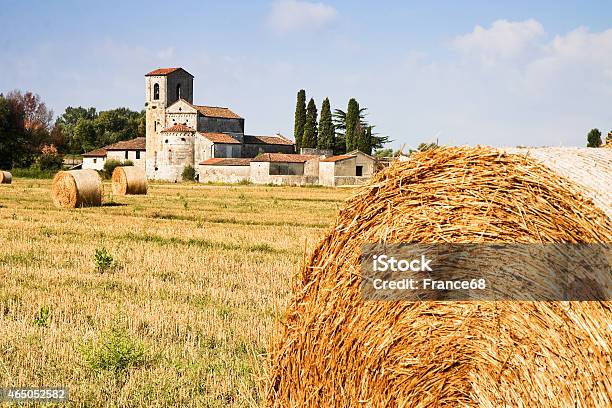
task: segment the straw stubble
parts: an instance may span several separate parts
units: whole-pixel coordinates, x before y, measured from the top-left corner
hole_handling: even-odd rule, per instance
[[[513,243],[584,242],[608,243],[612,241],[612,221],[580,192],[580,188],[531,158],[487,148],[440,148],[412,155],[408,161],[398,162],[379,174],[349,200],[296,279],[287,313],[271,346],[267,403],[279,407],[362,407],[497,406],[603,407],[612,405],[611,389],[612,303],[608,302],[384,302],[364,301],[361,296],[359,255],[363,243],[456,243],[501,242]]]

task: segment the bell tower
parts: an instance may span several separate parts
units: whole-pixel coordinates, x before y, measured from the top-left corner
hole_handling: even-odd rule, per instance
[[[168,127],[166,120],[166,108],[178,100],[183,99],[190,103],[193,103],[193,76],[185,70],[181,68],[162,68],[151,71],[145,75],[145,100],[146,122],[146,171],[148,179],[155,179],[158,171],[157,158],[157,154],[162,148],[160,132]]]

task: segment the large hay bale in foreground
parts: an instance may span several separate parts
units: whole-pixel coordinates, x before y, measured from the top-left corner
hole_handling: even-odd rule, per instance
[[[12,182],[12,175],[10,172],[6,171],[1,171],[0,169],[0,184],[11,184]]]
[[[440,302],[364,301],[361,295],[359,257],[363,243],[463,243],[494,242],[523,243],[584,242],[607,243],[612,242],[612,224],[609,218],[582,195],[577,186],[529,157],[504,153],[490,148],[441,148],[412,155],[408,161],[396,163],[379,174],[350,199],[297,278],[286,316],[271,347],[267,401],[271,407],[381,407],[482,406],[611,407],[612,304],[608,301],[586,302],[534,302],[500,301]]]
[[[134,166],[120,166],[115,168],[112,175],[112,189],[114,194],[119,195],[124,195],[128,194],[132,195],[147,194],[147,178],[144,169]]]
[[[56,174],[52,183],[52,197],[55,205],[62,208],[71,208],[91,206],[100,206],[102,202],[102,183],[99,175],[95,170],[88,169],[84,170],[61,171]]]

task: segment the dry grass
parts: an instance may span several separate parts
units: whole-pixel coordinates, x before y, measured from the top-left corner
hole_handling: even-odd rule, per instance
[[[288,297],[290,275],[296,272],[304,251],[319,239],[349,191],[332,189],[154,184],[149,187],[149,195],[121,197],[115,205],[107,194],[102,207],[68,210],[55,208],[50,197],[51,182],[16,178],[13,184],[0,187],[0,386],[68,386],[74,406],[160,406],[237,407],[261,405],[261,394],[258,379],[262,377],[273,323]],[[124,343],[135,344],[129,366],[120,374],[100,349],[87,353],[87,349],[106,342]],[[95,268],[94,253],[102,247],[113,257],[112,268]],[[139,356],[139,346],[144,346],[145,356]],[[104,191],[112,191],[108,182]]]

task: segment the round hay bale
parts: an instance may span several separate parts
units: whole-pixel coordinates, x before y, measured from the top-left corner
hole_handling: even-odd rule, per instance
[[[0,169],[0,184],[11,184],[12,182],[12,175],[10,172],[6,171],[1,171]]]
[[[120,166],[115,168],[112,175],[112,190],[115,195],[124,195],[128,194],[132,195],[143,194],[147,194],[147,178],[144,169],[134,166]]]
[[[102,183],[99,175],[95,170],[88,169],[84,170],[60,171],[55,176],[52,183],[52,197],[55,205],[62,208],[72,208],[90,206],[100,206],[102,203]]]
[[[267,403],[272,407],[324,407],[535,406],[559,407],[578,406],[601,407],[611,405],[612,301],[572,302],[467,301],[453,302],[363,301],[359,266],[362,243],[502,243],[608,243],[612,241],[611,219],[586,199],[575,185],[529,157],[504,153],[490,148],[439,148],[419,153],[380,172],[347,202],[330,231],[315,249],[294,282],[293,296],[271,346],[268,373]]]

